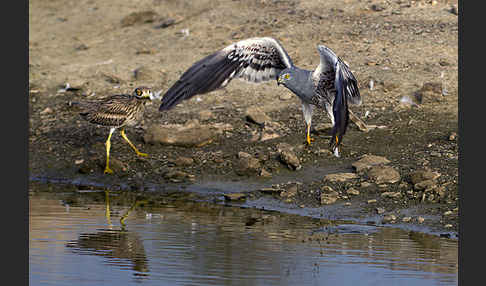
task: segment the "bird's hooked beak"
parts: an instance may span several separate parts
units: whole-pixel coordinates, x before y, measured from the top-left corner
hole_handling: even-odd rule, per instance
[[[283,84],[283,81],[281,75],[279,78],[278,76],[277,82],[277,86],[280,86],[278,85]]]

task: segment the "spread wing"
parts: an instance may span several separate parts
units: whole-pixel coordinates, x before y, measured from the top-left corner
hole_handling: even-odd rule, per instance
[[[340,80],[345,83],[346,87],[343,92],[349,102],[357,105],[361,104],[361,98],[356,79],[349,68],[332,50],[327,47],[323,45],[319,45],[318,50],[320,54],[320,63],[313,73],[313,78],[317,80],[323,77],[329,77],[330,75],[336,80],[338,76],[336,66],[339,66],[340,72],[341,73]]]
[[[347,65],[330,49],[320,44],[318,48],[320,55],[320,63],[313,73],[314,80],[317,84],[317,89],[324,91],[321,93],[326,94],[334,89],[335,93],[332,110],[334,119],[334,125],[332,131],[331,147],[335,148],[340,145],[342,138],[346,131],[349,120],[348,102],[355,104],[361,104],[361,98],[358,87],[357,81]]]
[[[287,53],[278,41],[272,38],[265,37],[263,38],[251,38],[234,43],[202,59],[195,63],[186,71],[183,74],[176,83],[172,85],[164,95],[159,110],[167,110],[173,107],[182,101],[190,98],[197,94],[204,94],[226,86],[233,78],[239,78],[251,82],[257,83],[277,79],[280,72],[286,68],[291,68],[293,64]]]

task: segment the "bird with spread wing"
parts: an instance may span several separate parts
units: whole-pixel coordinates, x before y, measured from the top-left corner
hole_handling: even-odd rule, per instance
[[[333,125],[330,145],[336,157],[339,157],[339,147],[347,128],[349,117],[348,103],[361,104],[361,98],[356,79],[347,65],[330,49],[323,45],[317,45],[320,56],[320,62],[314,71],[307,70],[296,67],[283,47],[276,39],[268,37],[257,37],[239,41],[209,55],[193,64],[167,91],[164,95],[159,110],[162,111],[170,109],[182,101],[190,98],[198,94],[204,94],[226,86],[232,79],[236,78],[255,83],[276,80],[278,85],[283,85],[294,93],[301,99],[304,118],[307,125],[307,144],[311,144],[310,130],[313,111],[314,107],[325,109]]]

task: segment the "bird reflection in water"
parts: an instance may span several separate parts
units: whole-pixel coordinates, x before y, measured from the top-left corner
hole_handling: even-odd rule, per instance
[[[131,267],[134,272],[134,276],[143,278],[148,276],[148,261],[142,240],[137,233],[128,231],[125,222],[132,211],[145,201],[135,201],[130,208],[120,219],[120,223],[121,227],[118,229],[114,228],[111,219],[110,200],[109,191],[105,191],[105,214],[109,228],[93,233],[81,233],[78,239],[68,242],[66,246],[74,253],[82,255],[92,255],[105,257],[110,265],[116,265],[122,268]]]

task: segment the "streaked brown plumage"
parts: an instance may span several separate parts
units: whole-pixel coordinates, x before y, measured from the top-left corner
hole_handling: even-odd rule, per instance
[[[154,97],[150,89],[146,87],[137,87],[131,95],[127,94],[113,95],[99,100],[82,102],[78,104],[81,109],[80,115],[86,120],[91,123],[103,126],[110,127],[110,130],[108,138],[106,142],[106,149],[107,155],[105,173],[110,173],[114,172],[109,167],[109,154],[111,145],[110,141],[112,133],[118,128],[121,128],[120,134],[129,144],[139,156],[148,156],[147,154],[139,152],[126,136],[124,129],[125,126],[135,126],[139,124],[143,117],[146,103]]]

